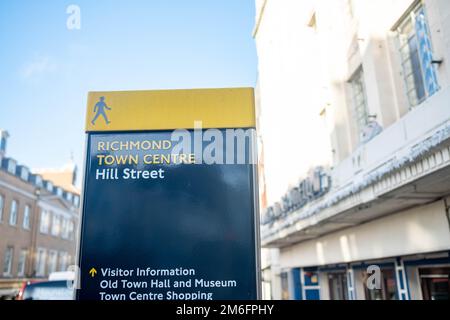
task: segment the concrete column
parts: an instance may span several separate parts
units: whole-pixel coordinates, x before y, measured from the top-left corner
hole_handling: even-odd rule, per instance
[[[354,274],[354,271],[350,266],[347,270],[347,279],[348,295],[348,299],[351,300],[356,300],[355,280]]]
[[[395,264],[395,270],[397,286],[398,298],[400,300],[410,300],[407,279],[405,272],[406,272],[403,262],[401,258],[397,258]]]

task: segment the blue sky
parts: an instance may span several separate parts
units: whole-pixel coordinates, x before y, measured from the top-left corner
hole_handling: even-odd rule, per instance
[[[255,45],[251,35],[254,24],[254,0],[141,0],[129,0],[17,1],[0,1],[0,128],[9,130],[10,136],[7,154],[32,168],[59,167],[68,161],[72,152],[75,160],[81,171],[83,161],[85,136],[83,131],[87,91],[125,90],[256,86],[257,62]],[[71,4],[77,4],[81,10],[81,30],[67,30],[66,23],[69,16],[65,10]]]

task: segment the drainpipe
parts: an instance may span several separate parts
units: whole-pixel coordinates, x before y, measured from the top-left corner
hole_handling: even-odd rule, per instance
[[[29,260],[30,262],[28,265],[27,275],[31,278],[36,276],[36,270],[34,270],[36,263],[37,242],[37,238],[39,227],[39,207],[38,202],[39,204],[41,190],[38,187],[35,191],[36,199],[33,213],[32,226],[31,231],[32,233]]]

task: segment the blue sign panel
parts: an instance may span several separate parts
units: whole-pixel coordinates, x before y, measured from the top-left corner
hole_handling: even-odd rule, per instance
[[[169,131],[134,132],[132,133],[89,133],[79,259],[80,267],[80,287],[77,291],[77,299],[86,300],[183,300],[258,299],[258,277],[255,193],[255,166],[248,162],[241,164],[209,164],[197,161],[198,155],[181,150],[175,151],[179,146]],[[184,130],[188,138],[187,145],[194,142],[195,130]],[[249,158],[253,142],[251,138],[245,145],[245,155]],[[200,150],[205,152],[209,143],[201,141]],[[217,151],[228,153],[225,142]],[[225,139],[225,128],[217,131]]]

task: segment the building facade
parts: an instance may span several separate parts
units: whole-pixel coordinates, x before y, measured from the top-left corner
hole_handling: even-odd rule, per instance
[[[257,0],[257,15],[254,35],[259,56],[259,93],[261,133],[264,144],[268,206],[262,218],[262,244],[266,249],[266,262],[263,271],[270,297],[278,299],[332,299],[336,300],[373,299],[448,299],[450,294],[450,107],[450,2],[437,0],[341,0],[281,1]],[[297,126],[286,135],[282,119],[286,115],[290,118],[296,116]],[[290,153],[294,147],[295,161],[287,161],[279,155]],[[290,174],[277,174],[277,162]],[[323,142],[322,132],[329,134],[328,142]],[[305,130],[305,120],[315,124]],[[283,149],[276,143],[283,140]],[[272,119],[272,113],[281,113]]]
[[[0,297],[13,296],[24,281],[30,279],[47,278],[50,273],[57,271],[66,271],[68,266],[74,264],[76,245],[76,232],[79,220],[79,206],[80,200],[79,193],[72,190],[66,190],[49,180],[44,180],[41,175],[31,173],[26,166],[18,165],[16,160],[6,156],[6,144],[8,136],[7,131],[0,131],[2,139],[0,151],[0,264]]]

